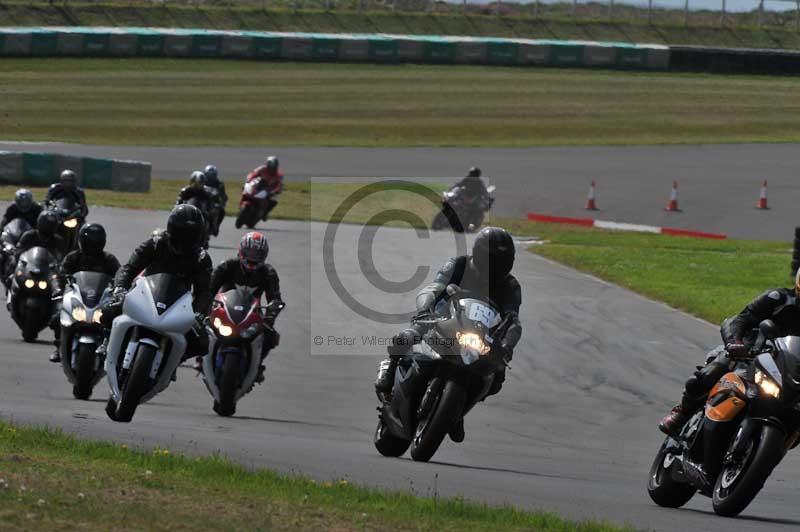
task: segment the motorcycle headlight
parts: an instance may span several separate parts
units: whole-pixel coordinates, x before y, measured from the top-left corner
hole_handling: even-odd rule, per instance
[[[93,322],[98,324],[101,323],[101,320],[103,313],[101,309],[99,309],[94,312],[92,319]]]
[[[232,334],[233,330],[230,326],[223,324],[220,318],[215,318],[213,322],[214,327],[215,327],[220,335],[224,337],[228,337]]]
[[[80,322],[86,321],[87,315],[85,308],[81,306],[75,306],[72,311],[72,316],[75,321],[82,321]]]
[[[36,284],[34,280],[30,279],[26,279],[24,283],[24,286],[29,289],[34,288],[35,284]]]
[[[480,355],[485,355],[491,350],[490,346],[486,345],[481,337],[475,333],[466,333],[456,332],[456,338],[459,344],[462,348],[475,351]]]
[[[66,227],[71,229],[76,227],[78,224],[78,220],[75,218],[64,220],[63,225]]]
[[[759,369],[756,369],[755,376],[755,381],[759,386],[764,394],[772,397],[776,399],[780,397],[781,390],[779,385],[769,376]]]
[[[39,281],[38,284],[38,288],[41,290],[46,290],[48,287],[48,283],[45,281]]]

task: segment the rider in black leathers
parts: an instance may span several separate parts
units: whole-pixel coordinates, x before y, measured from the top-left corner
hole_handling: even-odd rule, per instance
[[[78,243],[78,249],[67,254],[62,263],[61,270],[63,275],[72,275],[78,272],[83,271],[102,273],[111,277],[115,276],[120,266],[119,260],[112,254],[104,251],[106,240],[106,232],[102,225],[94,223],[83,225],[79,232]]]
[[[186,360],[192,356],[204,355],[208,348],[208,335],[201,325],[211,301],[211,293],[209,288],[212,265],[211,258],[201,246],[204,236],[204,219],[200,210],[191,205],[179,205],[174,207],[168,218],[167,230],[153,235],[136,248],[127,262],[118,270],[114,283],[113,299],[104,311],[101,321],[105,328],[110,329],[113,319],[120,315],[125,295],[137,275],[142,272],[146,275],[166,273],[186,279],[192,285],[193,307],[199,324],[186,336],[188,344],[182,360]],[[105,350],[106,342],[100,349]]]
[[[213,221],[214,232],[215,236],[218,234],[218,230],[220,225],[224,219],[225,215],[225,209],[228,199],[224,183],[219,179],[217,166],[212,165],[207,165],[204,170],[204,174],[206,178],[206,187],[207,187],[216,191],[215,200],[219,210],[218,215],[218,219]]]
[[[723,321],[720,331],[724,343],[707,354],[707,364],[696,371],[686,382],[681,404],[676,406],[660,423],[659,428],[668,435],[677,436],[686,422],[704,403],[708,393],[724,374],[728,372],[737,357],[747,356],[757,335],[756,329],[761,321],[769,319],[777,325],[782,335],[800,335],[800,270],[795,279],[795,288],[778,288],[767,291],[755,298],[737,315]]]
[[[480,168],[476,167],[471,167],[466,176],[455,184],[454,187],[464,187],[468,197],[473,198],[485,198],[488,194],[485,184],[481,178],[482,173]]]
[[[504,360],[510,361],[515,347],[521,337],[522,329],[519,319],[519,310],[521,303],[521,287],[511,272],[515,255],[513,238],[503,229],[495,227],[486,227],[479,232],[474,242],[472,255],[456,257],[449,260],[437,274],[432,283],[421,290],[416,299],[418,315],[428,315],[439,302],[447,298],[446,287],[450,284],[458,285],[461,289],[471,291],[490,298],[498,306],[503,318],[509,320],[505,336],[498,339],[498,349]],[[411,328],[393,337],[393,345],[389,347],[390,358],[381,362],[375,386],[379,396],[388,398],[391,394],[398,362],[409,350],[411,344],[419,341],[419,331]],[[496,372],[490,395],[498,393],[505,379],[505,367]],[[463,419],[451,430],[451,437],[455,442],[464,441]]]
[[[238,257],[229,259],[218,264],[213,272],[211,280],[211,294],[217,294],[220,290],[227,291],[238,285],[256,288],[256,294],[259,298],[262,294],[267,302],[282,301],[278,274],[272,266],[266,262],[269,251],[266,237],[261,233],[253,231],[244,235],[240,243]],[[264,361],[270,350],[278,346],[280,336],[274,329],[275,316],[267,315],[264,321],[268,328],[263,340],[261,356],[262,361],[256,381],[260,383],[264,380]]]
[[[20,189],[16,191],[14,203],[10,204],[7,208],[0,222],[0,230],[8,224],[8,223],[17,218],[22,218],[32,227],[36,227],[39,215],[43,208],[37,203],[33,199],[32,193],[26,189]]]
[[[60,181],[51,185],[48,190],[45,201],[45,206],[48,207],[54,204],[59,199],[70,195],[76,203],[80,206],[79,225],[83,225],[88,214],[88,208],[84,190],[78,186],[76,174],[70,170],[64,170],[60,176]]]
[[[212,199],[206,187],[206,177],[204,173],[200,171],[194,171],[190,177],[190,183],[181,189],[176,200],[176,205],[185,204],[191,199],[196,197],[201,199],[206,206],[211,206]]]

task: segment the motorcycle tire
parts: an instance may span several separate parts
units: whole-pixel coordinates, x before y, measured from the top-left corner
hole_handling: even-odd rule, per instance
[[[214,410],[219,416],[228,417],[234,415],[236,408],[236,392],[239,386],[240,366],[240,353],[227,353],[225,359],[219,380],[219,394],[220,400],[214,404]]]
[[[389,432],[382,419],[380,419],[377,425],[373,440],[375,447],[381,455],[388,457],[398,457],[403,455],[411,444],[410,441],[396,437]]]
[[[75,379],[75,383],[73,387],[73,395],[76,399],[83,400],[88,400],[92,394],[93,388],[92,382],[95,374],[95,366],[96,356],[95,352],[97,347],[95,344],[79,344],[76,356],[76,366],[74,371]]]
[[[762,488],[774,468],[782,459],[785,449],[785,434],[775,426],[764,425],[761,431],[755,431],[752,437],[751,450],[747,453],[741,466],[733,464],[726,464],[718,477],[713,490],[712,501],[713,507],[716,514],[727,517],[734,517],[743,511],[752,501]],[[736,475],[731,481],[730,474]]]
[[[236,229],[240,229],[242,227],[243,223],[243,212],[241,209],[237,214],[235,221],[235,227]]]
[[[36,341],[38,334],[40,330],[39,327],[38,320],[33,319],[25,317],[27,318],[23,322],[22,331],[22,335],[24,342],[28,343],[32,343]]]
[[[121,390],[121,398],[118,405],[115,417],[115,421],[124,422],[130,422],[133,417],[141,399],[145,394],[148,388],[150,381],[150,373],[156,354],[156,348],[150,345],[144,344],[138,346],[136,357],[132,369]]]
[[[454,421],[461,418],[466,400],[466,391],[462,385],[450,379],[445,384],[439,397],[435,402],[426,419],[420,420],[415,436],[411,443],[410,453],[413,460],[426,462],[431,459],[452,427]]]
[[[666,455],[666,447],[671,438],[666,438],[659,449],[651,467],[647,487],[650,498],[659,506],[671,508],[679,508],[686,504],[696,493],[696,489],[691,485],[687,483],[681,483],[672,478],[668,470],[663,467]]]

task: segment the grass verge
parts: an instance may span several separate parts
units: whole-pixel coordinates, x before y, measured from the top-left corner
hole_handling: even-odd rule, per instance
[[[532,530],[546,532],[619,532],[627,529],[599,522],[572,523],[550,513],[526,512],[508,508],[495,508],[458,499],[442,499],[387,492],[355,486],[346,480],[323,482],[281,475],[265,470],[252,472],[219,457],[193,458],[171,455],[168,450],[136,451],[115,444],[81,440],[50,429],[28,428],[0,422],[0,520],[3,530],[199,530],[425,530],[450,531],[473,530]]]
[[[719,323],[725,318],[738,312],[753,298],[767,289],[791,284],[789,277],[789,267],[791,259],[791,243],[785,242],[734,240],[709,240],[680,237],[607,231],[597,229],[534,223],[522,220],[495,219],[494,223],[500,223],[518,234],[537,235],[549,242],[530,248],[533,252],[630,289],[714,323]]]
[[[701,74],[460,66],[275,63],[232,61],[151,59],[61,59],[0,59],[0,112],[3,140],[58,141],[95,144],[273,146],[482,146],[591,145],[800,141],[800,77],[725,76]]]

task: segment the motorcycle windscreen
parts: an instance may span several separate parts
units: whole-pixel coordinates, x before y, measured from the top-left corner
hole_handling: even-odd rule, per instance
[[[165,273],[160,273],[147,276],[144,279],[147,283],[153,298],[158,314],[162,314],[174,304],[179,299],[185,294],[190,291],[190,286],[187,281],[177,276]]]
[[[25,264],[25,269],[32,274],[45,274],[49,273],[50,266],[55,260],[45,247],[36,246],[28,250],[21,254],[19,260],[20,264]]]
[[[104,293],[111,281],[111,277],[103,273],[86,271],[76,272],[73,277],[80,291],[81,298],[85,306],[92,308],[98,305]]]
[[[57,208],[67,212],[65,214],[72,214],[78,207],[77,203],[72,197],[68,196],[64,196],[54,201]]]
[[[32,228],[28,222],[21,218],[15,218],[6,225],[2,230],[2,234],[0,237],[3,243],[15,244],[24,233]]]
[[[776,345],[779,351],[775,357],[776,364],[783,378],[782,386],[784,390],[788,391],[791,395],[790,399],[800,396],[800,336],[787,336],[776,340]]]
[[[245,287],[239,287],[229,290],[223,293],[226,311],[232,323],[238,324],[244,321],[253,306],[253,292]]]

